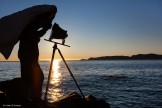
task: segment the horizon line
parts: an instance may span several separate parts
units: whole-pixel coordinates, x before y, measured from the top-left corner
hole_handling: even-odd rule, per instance
[[[139,54],[127,55],[108,55],[111,56],[126,56],[130,57],[134,55],[138,55],[143,54],[141,55],[145,54],[143,55],[150,54],[162,55],[162,52],[161,54],[159,53],[145,53],[141,54],[143,53],[137,53]],[[84,58],[81,58],[77,59],[79,58],[75,59],[77,58],[73,59],[69,58],[70,59],[64,59],[68,61],[71,60],[71,61],[80,60],[92,58],[101,57],[106,57],[106,55],[104,56],[96,56]],[[1,62],[17,62],[21,61],[18,59],[16,60],[4,60],[0,61]],[[39,62],[49,62],[52,60],[50,59],[40,59]],[[58,61],[63,60],[61,58],[57,59],[57,58],[54,60],[60,60]]]

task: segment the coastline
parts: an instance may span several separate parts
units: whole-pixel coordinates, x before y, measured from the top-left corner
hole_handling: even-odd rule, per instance
[[[126,56],[104,56],[96,57],[92,57],[88,59],[80,59],[83,60],[162,60],[162,55],[156,54],[136,54],[138,55]]]

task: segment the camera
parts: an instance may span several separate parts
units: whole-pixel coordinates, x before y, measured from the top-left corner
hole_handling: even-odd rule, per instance
[[[63,42],[61,43],[64,44],[65,43],[65,39],[68,35],[66,30],[62,29],[57,23],[55,23],[52,28],[51,34],[49,40],[56,39],[62,39]]]

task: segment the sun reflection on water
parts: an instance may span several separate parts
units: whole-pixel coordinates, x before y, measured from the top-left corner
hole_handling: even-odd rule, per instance
[[[62,76],[60,71],[59,70],[60,67],[59,64],[60,61],[56,60],[54,62],[53,60],[52,72],[51,76],[50,85],[51,85],[49,89],[49,101],[52,102],[56,101],[63,96],[62,90],[60,86],[62,82]]]

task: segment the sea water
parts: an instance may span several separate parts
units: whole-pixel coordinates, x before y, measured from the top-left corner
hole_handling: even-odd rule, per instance
[[[110,104],[112,108],[144,108],[142,107],[151,108],[162,108],[162,61],[158,60],[152,61],[154,60],[125,60],[119,61],[118,59],[114,61],[67,61],[68,65],[70,68],[82,91],[84,95],[92,95],[100,99],[104,99]],[[79,92],[79,91],[64,64],[62,61],[55,61],[53,64],[52,73],[50,81],[50,84],[48,92],[48,99],[51,103],[57,100],[71,92]],[[13,78],[20,77],[20,62],[0,62],[0,81],[8,80]],[[45,76],[43,87],[43,92],[42,99],[44,96],[47,79],[48,73],[49,75],[49,70],[50,62],[40,62],[40,64]]]

